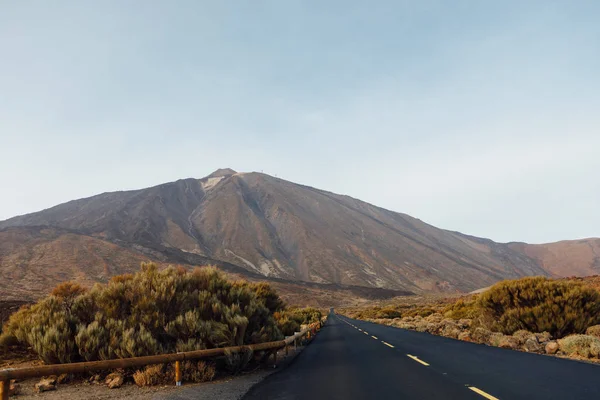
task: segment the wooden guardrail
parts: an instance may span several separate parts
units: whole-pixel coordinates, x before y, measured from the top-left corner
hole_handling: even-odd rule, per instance
[[[306,336],[310,338],[321,328],[325,319],[311,325],[300,332],[281,341],[268,342],[250,345],[209,349],[149,356],[98,361],[46,365],[14,369],[10,368],[0,370],[0,400],[8,400],[10,380],[15,379],[22,379],[54,375],[84,373],[91,371],[138,367],[149,365],[175,362],[176,376],[176,384],[181,386],[181,377],[180,366],[182,361],[204,359],[221,356],[227,353],[237,353],[248,350],[257,351],[271,350],[276,363],[277,350],[286,347],[294,343]]]

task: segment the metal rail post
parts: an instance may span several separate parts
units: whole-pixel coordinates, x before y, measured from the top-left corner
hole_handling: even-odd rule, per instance
[[[0,381],[0,400],[7,400],[9,399],[10,381],[8,380],[2,380],[4,381]]]
[[[176,361],[175,364],[175,374],[176,386],[181,386],[182,384],[181,364],[181,362],[180,361]]]

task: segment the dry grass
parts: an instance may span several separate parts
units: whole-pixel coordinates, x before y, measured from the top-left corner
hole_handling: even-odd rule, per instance
[[[600,358],[600,338],[588,335],[571,335],[557,341],[559,342],[560,350],[571,356],[580,356],[586,358]]]
[[[590,335],[592,336],[599,337],[600,339],[600,325],[595,325],[587,328],[586,333],[586,335]]]
[[[159,385],[173,382],[173,375],[168,373],[167,368],[162,364],[155,365],[150,365],[141,370],[136,371],[133,375],[133,378],[136,385],[142,387]]]
[[[173,365],[158,364],[148,366],[135,372],[132,377],[137,386],[142,387],[147,387],[161,385],[172,384],[175,380],[175,373]],[[217,373],[214,364],[203,361],[194,362],[190,361],[186,361],[181,364],[182,380],[185,382],[199,383],[212,381]]]
[[[208,382],[213,380],[216,374],[216,369],[214,365],[204,361],[190,362],[192,361],[183,363],[182,370],[183,380],[186,382],[196,382],[194,383]]]

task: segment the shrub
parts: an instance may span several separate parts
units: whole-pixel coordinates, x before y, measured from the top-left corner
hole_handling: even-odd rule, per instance
[[[18,345],[19,343],[18,339],[14,336],[9,334],[0,334],[0,350],[2,350],[8,348],[8,347]]]
[[[77,297],[85,293],[87,290],[79,284],[75,282],[71,281],[67,281],[60,284],[54,288],[51,294],[61,301],[62,305],[65,309],[66,312],[70,312],[74,304]]]
[[[411,317],[418,316],[422,317],[424,318],[437,313],[435,309],[427,307],[423,308],[418,308],[405,312],[405,316]]]
[[[76,359],[78,355],[74,340],[77,322],[65,309],[63,304],[56,296],[51,296],[30,307],[24,307],[10,317],[5,327],[5,334],[16,338],[19,342],[28,344],[45,363],[59,363],[70,362]]]
[[[133,374],[133,378],[136,385],[141,387],[148,386],[152,386],[162,384],[172,383],[172,376],[166,373],[165,365],[161,364],[151,365],[147,366],[142,370],[138,370]]]
[[[585,333],[588,335],[595,336],[600,338],[600,325],[595,325],[587,328]]]
[[[443,310],[443,314],[445,317],[457,320],[464,319],[474,319],[480,314],[480,310],[475,300],[466,301],[461,298],[454,303],[448,306]]]
[[[225,350],[225,361],[227,369],[230,373],[235,375],[241,373],[246,367],[253,358],[253,352],[250,348],[246,348],[239,352],[232,352],[228,350]]]
[[[283,312],[283,303],[268,284],[254,284],[231,281],[214,268],[199,268],[189,272],[182,268],[168,268],[161,271],[153,264],[142,264],[141,272],[112,278],[106,286],[98,284],[88,291],[73,283],[60,284],[49,297],[12,315],[6,325],[6,335],[32,347],[42,360],[48,363],[69,362],[83,359],[88,361],[141,356],[170,352],[249,344],[282,339],[282,335],[273,316],[272,310]]]
[[[534,332],[548,331],[553,337],[561,337],[567,334],[584,332],[587,327],[600,322],[600,293],[576,282],[556,281],[541,277],[533,277],[516,280],[500,282],[481,295],[478,300],[478,304],[491,329],[500,331],[506,334],[510,334],[522,329]]]
[[[276,312],[274,316],[281,331],[284,335],[289,336],[300,330],[302,325],[305,325],[320,321],[322,314],[320,310],[310,307],[304,308],[291,308],[284,311]]]
[[[575,355],[588,358],[593,357],[598,358],[600,355],[600,339],[594,336],[576,334],[568,336],[558,341],[560,350],[570,355]]]
[[[216,369],[214,365],[203,361],[193,362],[189,361],[183,363],[182,368],[182,377],[183,381],[199,383],[204,382],[212,381],[216,373]]]

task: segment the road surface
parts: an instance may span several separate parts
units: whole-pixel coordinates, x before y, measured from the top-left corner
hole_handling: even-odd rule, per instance
[[[270,376],[250,390],[244,400],[291,399],[472,399],[476,400],[511,399],[600,399],[600,366],[548,356],[520,352],[482,345],[350,319],[339,315],[330,315],[328,322],[315,339],[289,366]]]

